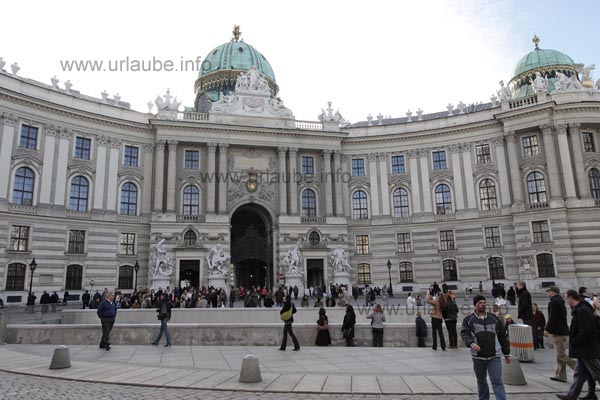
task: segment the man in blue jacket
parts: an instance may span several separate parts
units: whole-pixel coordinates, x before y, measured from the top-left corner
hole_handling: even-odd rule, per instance
[[[99,347],[107,350],[108,352],[110,349],[110,334],[114,324],[116,318],[117,310],[117,306],[114,300],[115,296],[113,292],[109,292],[104,300],[100,304],[97,310],[97,314],[101,321],[102,331],[102,338]]]
[[[489,375],[496,400],[507,400],[502,379],[502,372],[501,357],[504,356],[506,362],[510,364],[510,348],[505,329],[495,314],[487,313],[487,306],[485,297],[477,294],[473,300],[475,311],[464,318],[461,333],[462,338],[466,345],[471,351],[478,388],[478,396],[480,400],[489,400],[489,387],[487,383],[487,375]]]

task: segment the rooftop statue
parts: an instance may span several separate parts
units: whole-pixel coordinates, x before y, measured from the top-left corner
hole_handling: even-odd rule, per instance
[[[258,70],[256,65],[253,65],[248,71],[247,73],[240,73],[240,74],[236,82],[236,91],[240,90],[252,92],[270,93],[270,89],[267,80],[262,76]]]
[[[505,101],[510,100],[512,99],[512,95],[509,88],[505,86],[504,85],[504,81],[502,80],[498,83],[500,84],[500,88],[497,92],[498,97],[500,101]]]
[[[321,122],[333,122],[342,123],[346,122],[343,118],[339,111],[340,110],[336,110],[335,115],[333,112],[333,108],[331,107],[332,103],[330,100],[328,103],[328,108],[325,110],[321,109],[321,113],[318,118]]]
[[[556,77],[558,80],[554,83],[555,88],[554,92],[567,91],[574,91],[581,90],[582,86],[578,79],[576,75],[571,75],[573,76],[567,77],[564,73],[556,72]]]
[[[535,93],[537,93],[546,92],[548,88],[548,81],[547,77],[543,77],[540,72],[536,72],[536,77],[532,82],[532,86]]]
[[[173,98],[170,94],[169,88],[164,96],[158,95],[155,101],[156,106],[157,104],[158,111],[177,111],[182,102],[177,102],[177,97]]]

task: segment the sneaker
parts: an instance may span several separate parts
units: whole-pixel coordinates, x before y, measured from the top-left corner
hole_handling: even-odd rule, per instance
[[[279,348],[278,350],[283,351],[287,350],[284,348]]]
[[[158,342],[152,342],[151,344],[154,346],[158,346]]]

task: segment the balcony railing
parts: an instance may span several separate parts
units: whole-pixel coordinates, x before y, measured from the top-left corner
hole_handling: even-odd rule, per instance
[[[480,213],[480,217],[490,217],[497,216],[501,214],[499,209],[491,209],[489,210],[480,210],[479,215]]]
[[[319,121],[308,121],[296,120],[295,123],[295,127],[298,129],[321,131],[323,130],[323,123]]]
[[[408,224],[412,222],[411,219],[411,217],[392,217],[392,223],[397,224]]]
[[[177,119],[180,120],[203,121],[208,121],[209,119],[209,114],[207,113],[189,112],[185,111],[187,112],[178,112],[177,115]]]
[[[536,95],[532,95],[527,97],[511,100],[508,101],[509,109],[514,109],[533,105],[538,104],[538,96]]]
[[[67,208],[66,213],[66,217],[70,218],[87,219],[91,219],[91,212],[87,211],[83,211],[68,210]]]
[[[349,221],[349,225],[354,226],[365,226],[370,225],[370,219],[366,218],[364,219],[350,219]]]
[[[123,222],[140,222],[140,216],[135,215],[131,215],[119,214],[118,217],[118,221]]]
[[[18,213],[35,215],[37,212],[37,208],[34,206],[32,206],[13,204],[12,203],[8,205],[8,211],[10,212],[14,212]]]
[[[177,215],[177,222],[195,222],[199,223],[201,222],[205,222],[205,215]]]
[[[301,223],[308,224],[322,224],[326,223],[326,218],[324,217],[301,217]]]
[[[442,221],[455,220],[456,218],[456,214],[454,213],[446,213],[444,214],[434,214],[434,220],[437,221]]]
[[[545,209],[549,208],[549,203],[547,202],[538,202],[536,203],[530,203],[525,205],[526,210],[534,210]]]

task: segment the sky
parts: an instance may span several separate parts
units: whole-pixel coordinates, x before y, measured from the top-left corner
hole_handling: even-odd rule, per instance
[[[425,114],[446,110],[446,104],[486,102],[499,87],[499,80],[509,81],[517,61],[533,49],[532,38],[534,34],[541,38],[540,47],[562,51],[579,63],[600,65],[599,36],[600,2],[589,0],[562,1],[474,0],[448,1],[269,1],[121,1],[105,0],[101,2],[24,0],[3,4],[2,36],[0,54],[8,64],[3,68],[9,72],[11,63],[19,62],[19,75],[50,84],[50,77],[57,76],[61,88],[67,79],[82,93],[100,98],[105,89],[111,98],[116,92],[137,111],[148,112],[147,102],[168,90],[187,106],[194,106],[194,83],[199,70],[159,71],[69,71],[64,68],[65,60],[99,61],[114,66],[122,60],[164,61],[171,60],[177,67],[182,60],[202,59],[213,49],[231,39],[233,25],[240,25],[243,39],[262,53],[270,62],[280,89],[279,95],[298,120],[315,120],[328,101],[350,122],[365,121],[368,114],[405,118],[407,110],[422,109]]]

